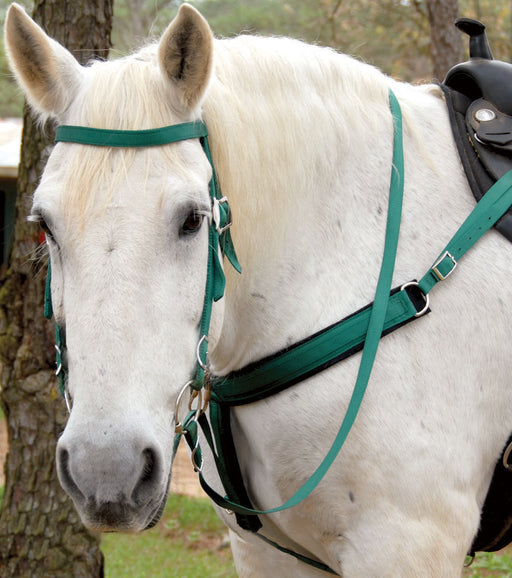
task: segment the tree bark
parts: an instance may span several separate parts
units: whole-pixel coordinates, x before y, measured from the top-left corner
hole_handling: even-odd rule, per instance
[[[0,351],[1,403],[7,419],[9,450],[5,466],[6,482],[0,518],[0,574],[3,578],[94,577],[103,576],[103,557],[99,548],[99,536],[88,532],[80,522],[71,501],[60,487],[55,470],[55,454],[56,442],[67,421],[67,410],[56,388],[53,322],[44,320],[43,311],[46,258],[41,256],[43,249],[38,228],[27,221],[31,199],[52,147],[54,130],[51,124],[40,130],[27,108],[25,112],[21,162],[19,172],[14,239],[8,270],[3,272],[0,293]],[[105,58],[109,52],[114,0],[35,0],[34,17],[50,35],[69,48],[82,64],[96,57]]]
[[[427,0],[426,2],[428,17],[430,25],[431,51],[432,69],[434,78],[440,81],[444,79],[449,69],[462,60],[463,56],[463,44],[460,32],[455,28],[454,23],[458,15],[458,0]]]

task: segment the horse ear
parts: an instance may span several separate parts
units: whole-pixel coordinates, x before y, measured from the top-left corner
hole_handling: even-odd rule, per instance
[[[49,37],[25,12],[23,8],[16,4],[11,4],[7,14],[5,24],[5,46],[10,66],[19,84],[24,91],[28,101],[36,111],[45,115],[57,115],[67,108],[75,94],[79,81],[81,67],[71,53]]]
[[[213,35],[207,22],[198,11],[188,4],[183,4],[180,8],[177,15],[164,33],[160,41],[158,52],[160,66],[165,75],[169,78],[177,89],[180,97],[182,106],[188,111],[200,103],[209,81],[212,67],[213,45]]]

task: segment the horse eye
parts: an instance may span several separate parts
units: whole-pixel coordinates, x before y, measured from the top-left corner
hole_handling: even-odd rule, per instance
[[[201,227],[204,217],[205,216],[196,210],[190,211],[182,225],[180,235],[189,235],[194,233],[198,231]]]
[[[47,239],[51,241],[55,240],[54,239],[54,236],[50,228],[44,220],[41,220],[40,223],[41,228],[45,234]]]
[[[38,224],[44,233],[47,240],[51,242],[56,242],[52,231],[50,227],[45,220],[42,215],[36,214],[37,215],[29,216],[29,220]]]

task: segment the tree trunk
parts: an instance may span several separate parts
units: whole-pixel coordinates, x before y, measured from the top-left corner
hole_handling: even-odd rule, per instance
[[[450,68],[461,61],[463,57],[463,44],[460,32],[454,27],[454,22],[458,16],[458,0],[426,0],[428,16],[430,25],[431,49],[431,54],[433,75],[437,80],[442,81]]]
[[[0,574],[1,578],[46,577],[95,577],[103,575],[103,557],[99,548],[99,536],[91,533],[83,527],[70,500],[60,487],[55,470],[55,451],[57,439],[67,420],[66,408],[56,388],[53,323],[43,319],[43,306],[46,260],[41,258],[42,248],[40,234],[36,226],[27,221],[32,196],[52,147],[54,130],[51,125],[40,131],[27,109],[25,113],[21,161],[19,173],[14,242],[9,261],[9,268],[3,275],[0,293],[0,352],[1,402],[7,419],[9,450],[5,467],[6,483],[0,518]],[[106,57],[109,51],[113,11],[113,0],[35,0],[34,17],[50,35],[69,48],[82,63],[96,57]]]

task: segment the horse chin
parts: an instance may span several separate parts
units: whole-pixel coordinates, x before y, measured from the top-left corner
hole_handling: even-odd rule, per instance
[[[147,530],[153,527],[158,523],[161,518],[164,511],[167,499],[168,493],[167,491],[164,498],[161,502],[156,511],[150,520],[147,524],[143,529],[143,530]]]
[[[161,518],[165,508],[169,492],[171,476],[169,473],[166,489],[160,502],[153,514],[149,518],[149,520],[143,529],[143,530],[147,530],[153,527],[158,523]]]
[[[169,489],[169,482],[160,498],[153,501],[141,513],[140,509],[122,500],[115,502],[106,502],[98,504],[93,500],[88,500],[84,507],[76,505],[83,523],[89,530],[97,532],[108,533],[120,532],[127,533],[136,533],[147,530],[155,526],[161,518],[166,505]]]

